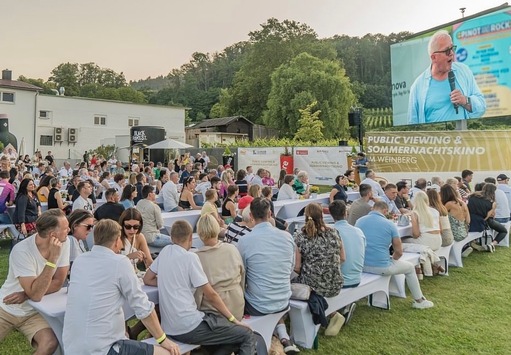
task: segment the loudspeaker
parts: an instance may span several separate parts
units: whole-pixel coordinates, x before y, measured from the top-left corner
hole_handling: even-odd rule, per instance
[[[348,114],[349,126],[359,126],[361,123],[361,116],[360,112],[351,112],[349,113]]]
[[[71,143],[76,143],[77,141],[77,132],[76,128],[69,128],[68,131],[68,142]]]
[[[57,127],[55,128],[54,129],[54,142],[62,142],[63,138],[63,129],[61,127]]]

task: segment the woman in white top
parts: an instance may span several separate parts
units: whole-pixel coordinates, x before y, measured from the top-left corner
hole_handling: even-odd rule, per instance
[[[292,185],[294,181],[294,176],[292,175],[286,175],[284,178],[284,182],[279,190],[277,198],[277,201],[293,199],[297,199],[298,197],[297,193],[294,191]]]
[[[406,243],[415,243],[424,245],[429,247],[434,251],[438,250],[442,244],[440,219],[440,215],[437,210],[429,206],[429,199],[425,192],[419,191],[414,194],[414,207],[411,215],[412,227],[412,238],[407,238]]]
[[[70,233],[68,240],[70,244],[70,261],[71,265],[78,256],[92,248],[92,245],[87,245],[86,239],[88,235],[92,230],[94,226],[94,218],[91,212],[83,209],[76,209],[68,217]]]

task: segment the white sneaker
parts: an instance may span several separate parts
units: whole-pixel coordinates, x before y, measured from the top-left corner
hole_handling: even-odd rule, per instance
[[[420,302],[414,301],[412,305],[413,308],[420,309],[425,309],[434,307],[434,303],[428,300],[424,299]]]

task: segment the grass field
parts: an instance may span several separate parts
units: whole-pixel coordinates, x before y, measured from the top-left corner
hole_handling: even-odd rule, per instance
[[[449,268],[450,275],[445,277],[426,278],[421,284],[425,296],[435,303],[435,307],[427,310],[416,310],[411,308],[411,296],[406,299],[391,297],[391,309],[388,311],[367,307],[364,301],[359,301],[356,312],[350,324],[341,330],[338,336],[330,338],[320,335],[319,350],[302,351],[303,354],[477,354],[511,354],[511,338],[506,334],[511,324],[511,307],[507,303],[511,294],[511,250],[507,248],[497,248],[496,254],[482,253],[474,253],[464,260],[465,268]],[[0,342],[0,354],[29,354],[31,350],[26,341],[19,333],[13,332],[4,341]],[[4,245],[0,250],[0,281],[6,277],[8,265],[8,250]]]

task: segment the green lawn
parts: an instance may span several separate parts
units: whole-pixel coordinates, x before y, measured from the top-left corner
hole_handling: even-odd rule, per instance
[[[496,254],[482,253],[474,253],[468,258],[464,259],[465,268],[449,268],[450,276],[444,277],[427,278],[420,283],[427,298],[435,302],[435,307],[427,310],[416,310],[411,308],[411,299],[391,298],[391,311],[369,308],[363,301],[359,301],[357,309],[351,323],[340,331],[338,336],[331,338],[320,335],[319,350],[302,351],[302,353],[320,355],[329,354],[511,354],[511,337],[508,337],[507,330],[511,324],[511,307],[507,303],[511,290],[511,278],[508,268],[511,264],[511,250],[507,248],[497,248]],[[0,345],[0,354],[30,354],[30,348],[22,336],[14,331]],[[8,249],[3,246],[0,250],[0,280],[4,279],[7,272]]]

